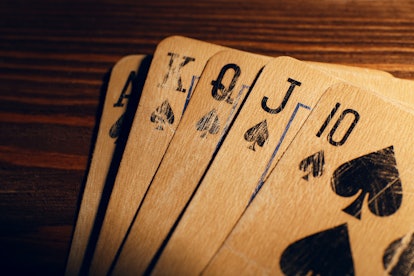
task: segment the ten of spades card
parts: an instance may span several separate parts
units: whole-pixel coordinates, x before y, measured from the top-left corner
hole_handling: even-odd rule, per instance
[[[349,85],[341,84],[329,89],[317,104],[293,141],[265,182],[263,187],[203,273],[207,275],[223,273],[228,275],[270,273],[290,275],[381,275],[385,274],[407,275],[413,272],[413,210],[413,178],[411,157],[414,147],[413,111],[370,92]]]

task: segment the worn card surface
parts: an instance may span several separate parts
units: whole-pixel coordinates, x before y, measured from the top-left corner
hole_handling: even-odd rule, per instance
[[[186,103],[209,57],[223,48],[215,45],[182,37],[170,37],[159,43],[153,58],[126,146],[99,236],[89,272],[93,274],[102,275],[107,274],[143,196],[159,164],[181,118]]]
[[[284,154],[258,194],[205,271],[205,275],[218,274],[234,275],[241,274],[330,275],[408,275],[413,272],[413,232],[414,228],[413,179],[411,156],[414,150],[413,125],[414,116],[411,110],[395,105],[379,96],[342,83],[329,89],[318,103],[292,143]]]
[[[145,271],[158,249],[166,238],[171,228],[189,200],[201,177],[212,159],[238,110],[258,76],[261,69],[270,58],[233,50],[219,52],[209,60],[198,84],[184,116],[171,142],[134,221],[114,269],[114,274],[121,275],[128,273],[139,275]]]
[[[154,274],[163,274],[167,272],[173,274],[199,274],[222,243],[248,204],[257,186],[260,186],[266,176],[289,144],[308,115],[311,109],[325,90],[333,84],[342,81],[291,58],[281,57],[273,60],[267,64],[241,111],[216,157],[203,179],[197,192],[167,244],[153,271]],[[351,75],[352,71],[343,70],[341,75],[348,77],[351,82],[357,82],[364,79],[364,84],[371,81],[367,74]],[[195,252],[199,257],[194,258]]]
[[[98,211],[106,183],[112,181],[111,176],[118,167],[123,148],[130,126],[130,117],[134,115],[141,91],[149,65],[150,57],[142,55],[133,55],[131,56],[126,56],[116,63],[111,72],[104,103],[98,134],[90,167],[84,190],[75,230],[73,236],[71,247],[66,270],[66,275],[76,275],[80,274],[85,254],[87,250],[89,242],[93,240],[93,230],[94,224],[97,220]],[[120,135],[125,136],[123,140],[118,140]],[[95,224],[98,228],[99,223]],[[103,201],[101,205],[105,205]]]

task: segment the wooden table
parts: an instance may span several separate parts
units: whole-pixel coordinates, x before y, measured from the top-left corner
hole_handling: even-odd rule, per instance
[[[287,55],[300,59],[360,66],[384,70],[402,78],[414,78],[414,2],[391,0],[337,1],[333,0],[275,1],[268,0],[240,1],[222,1],[212,0],[184,1],[81,0],[59,1],[43,0],[37,1],[5,0],[0,3],[0,250],[0,273],[58,275],[63,273],[79,202],[99,119],[103,97],[103,83],[112,65],[123,56],[131,54],[151,54],[159,41],[170,34],[182,35],[248,51],[274,56]]]

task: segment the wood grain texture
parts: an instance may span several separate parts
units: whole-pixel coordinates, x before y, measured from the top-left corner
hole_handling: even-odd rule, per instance
[[[388,71],[398,77],[414,79],[412,60],[414,49],[414,4],[409,1],[300,1],[248,1],[241,3],[237,1],[126,1],[79,1],[13,1],[7,0],[0,3],[0,228],[1,267],[4,271],[59,275],[63,273],[85,175],[103,100],[103,81],[112,65],[122,57],[131,54],[152,54],[157,43],[168,35],[181,35],[260,54],[275,55],[288,55],[300,59],[360,66]]]

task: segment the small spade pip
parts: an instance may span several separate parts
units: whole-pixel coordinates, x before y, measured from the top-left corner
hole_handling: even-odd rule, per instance
[[[161,105],[157,107],[155,111],[152,113],[150,118],[151,122],[155,123],[156,125],[156,129],[159,130],[164,130],[164,126],[168,123],[169,124],[173,124],[174,122],[174,114],[172,109],[168,101],[166,99]]]
[[[265,143],[269,136],[267,124],[267,120],[265,120],[248,129],[244,135],[244,139],[249,142],[254,142],[248,148],[254,151],[256,150],[255,146],[258,145],[263,148],[264,143]]]
[[[302,160],[299,165],[299,169],[305,172],[307,172],[307,174],[302,177],[303,179],[307,181],[309,180],[309,177],[312,173],[312,176],[316,178],[322,176],[324,168],[325,161],[324,160],[324,151],[320,151]]]
[[[213,134],[217,134],[220,128],[220,125],[216,109],[212,109],[212,110],[202,117],[196,124],[196,129],[201,132],[202,132],[201,137],[204,138],[206,137],[208,133]]]
[[[123,113],[120,117],[111,127],[109,132],[109,136],[114,139],[119,137],[123,121],[125,113]],[[115,140],[115,144],[116,142],[118,140]]]

